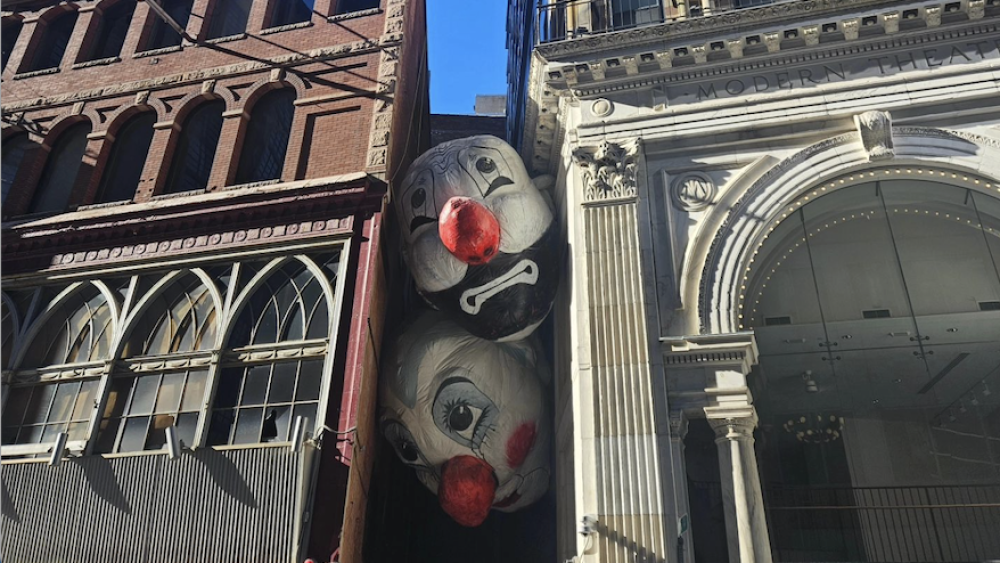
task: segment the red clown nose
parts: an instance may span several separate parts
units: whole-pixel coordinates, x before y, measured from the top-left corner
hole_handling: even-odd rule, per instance
[[[484,205],[470,198],[456,196],[446,201],[439,218],[439,234],[444,245],[456,258],[470,265],[479,265],[488,263],[498,252],[500,237],[500,226],[495,216]]]
[[[486,461],[470,456],[457,456],[446,462],[442,469],[442,478],[438,493],[440,503],[443,510],[459,524],[468,527],[479,526],[487,517],[494,498],[496,483],[492,468]]]

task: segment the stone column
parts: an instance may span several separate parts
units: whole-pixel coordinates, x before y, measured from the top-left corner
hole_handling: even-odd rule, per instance
[[[574,276],[567,283],[572,288],[575,320],[571,326],[575,348],[573,388],[579,410],[573,420],[579,438],[574,462],[578,468],[576,517],[594,513],[598,521],[596,534],[579,544],[579,549],[587,548],[583,561],[619,563],[659,563],[673,557],[669,552],[676,527],[664,517],[663,488],[670,486],[661,469],[659,440],[668,430],[663,419],[657,425],[646,321],[648,313],[644,297],[637,207],[640,148],[638,140],[627,142],[603,142],[599,147],[574,150],[573,158],[583,186],[566,197],[581,207],[571,206],[570,243],[585,250],[575,252]],[[560,522],[560,526],[572,526],[576,523]]]
[[[671,482],[673,486],[673,495],[674,513],[678,521],[678,527],[674,534],[677,538],[679,545],[675,544],[676,558],[677,563],[694,563],[694,550],[687,482],[686,462],[684,452],[684,442],[688,429],[688,417],[682,412],[672,414],[670,421],[669,447],[671,464]],[[686,530],[680,530],[682,518],[687,526]]]
[[[710,417],[708,421],[715,431],[718,449],[730,563],[768,563],[772,561],[762,495],[754,450],[753,431],[757,423],[757,415],[752,406],[741,412],[732,411],[727,419]]]

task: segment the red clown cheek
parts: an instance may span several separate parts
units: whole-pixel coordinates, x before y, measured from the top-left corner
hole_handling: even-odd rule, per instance
[[[519,467],[524,461],[532,447],[536,436],[536,429],[535,424],[531,422],[527,422],[520,425],[507,440],[506,449],[506,453],[508,465],[512,468]]]
[[[457,456],[446,462],[442,469],[441,484],[438,491],[440,505],[445,512],[461,525],[469,527],[479,526],[487,517],[493,502],[496,486],[496,480],[491,466],[483,460],[472,456]]]
[[[442,243],[456,258],[470,265],[486,264],[498,253],[500,238],[500,228],[499,223],[493,213],[482,204],[469,198],[456,196],[446,201],[439,218],[439,233]]]

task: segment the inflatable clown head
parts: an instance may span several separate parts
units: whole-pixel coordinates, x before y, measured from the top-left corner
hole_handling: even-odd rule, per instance
[[[381,428],[401,461],[415,470],[420,481],[438,496],[441,507],[459,524],[472,527],[482,524],[491,509],[510,513],[534,503],[548,490],[550,425],[544,397],[542,376],[550,380],[531,341],[500,343],[473,336],[437,312],[427,312],[411,325],[397,341],[384,366],[380,394],[382,409]]]
[[[419,291],[428,302],[473,334],[491,340],[515,340],[527,336],[545,319],[552,305],[560,266],[552,210],[529,176],[517,152],[505,142],[492,136],[477,136],[443,143],[420,156],[412,165],[395,199],[405,246],[405,255]]]

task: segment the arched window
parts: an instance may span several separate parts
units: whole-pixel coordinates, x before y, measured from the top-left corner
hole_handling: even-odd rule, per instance
[[[240,360],[223,366],[216,392],[208,441],[209,445],[254,443],[289,440],[291,425],[297,416],[315,422],[319,403],[327,343],[330,332],[330,314],[322,283],[301,260],[288,260],[272,271],[253,291],[236,320],[228,345]],[[273,358],[266,352],[279,346],[284,350],[296,349],[295,359],[262,362],[254,358]],[[335,277],[340,254],[321,260],[325,270]]]
[[[76,23],[78,14],[74,10],[65,12],[41,27],[40,31],[43,35],[36,45],[31,63],[24,71],[34,71],[59,67]]]
[[[117,136],[111,149],[111,154],[102,178],[97,199],[97,203],[131,200],[135,193],[145,164],[153,134],[153,125],[156,119],[156,114],[152,112],[145,112],[127,121]]]
[[[291,24],[309,21],[311,17],[314,4],[314,0],[275,0],[272,5],[272,9],[269,27],[278,27]]]
[[[0,203],[5,202],[8,194],[15,180],[17,173],[21,166],[26,152],[34,145],[29,139],[27,133],[20,133],[3,142],[2,151],[2,193],[0,193]]]
[[[182,37],[161,18],[150,10],[149,16],[151,23],[142,50],[151,50],[181,45]],[[163,8],[182,28],[186,27],[191,14],[193,0],[164,0],[159,3]]]
[[[180,139],[174,154],[166,186],[165,193],[176,193],[205,188],[208,183],[214,161],[223,122],[222,114],[225,108],[225,103],[219,99],[204,104],[195,109],[184,122]]]
[[[236,183],[240,184],[280,178],[284,164],[294,112],[295,91],[289,87],[268,93],[255,104],[252,110],[236,176]]]
[[[45,325],[36,336],[26,352],[20,364],[20,368],[37,368],[65,364],[70,364],[100,360],[106,356],[110,345],[112,312],[103,294],[91,285],[67,299],[53,315],[44,321]]]
[[[63,211],[66,207],[80,169],[87,144],[87,137],[92,130],[89,121],[71,127],[60,136],[47,160],[45,168],[29,209],[31,213]]]
[[[20,19],[14,19],[4,23],[0,35],[0,42],[2,42],[2,65],[0,65],[0,70],[5,68],[18,39],[23,25]]]
[[[127,34],[136,5],[135,0],[121,0],[102,13],[99,25],[99,30],[91,54],[90,60],[104,59],[119,56]]]
[[[236,35],[245,32],[253,0],[218,0],[213,5],[206,39],[212,39]]]
[[[101,423],[96,450],[102,453],[161,449],[166,442],[166,427],[175,426],[182,443],[193,445],[208,382],[209,369],[205,362],[195,365],[190,361],[214,346],[217,312],[210,291],[194,273],[187,273],[175,280],[151,301],[134,327],[122,353],[123,360],[130,366],[128,370],[113,375],[107,402]]]
[[[67,432],[70,441],[85,440],[92,415],[98,386],[97,378],[89,378],[11,386],[6,403],[3,416],[3,444],[36,444],[53,442],[59,432]],[[35,334],[18,368],[22,370],[98,361],[106,358],[111,338],[112,312],[104,296],[95,286],[89,284],[62,302],[51,315],[40,320],[44,325]]]

